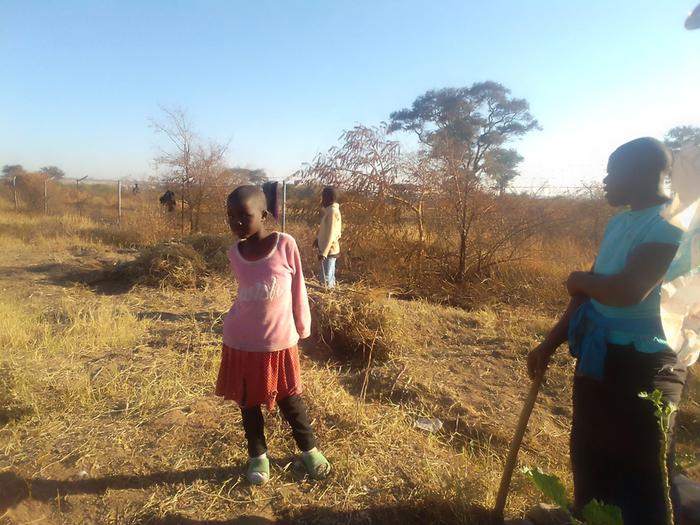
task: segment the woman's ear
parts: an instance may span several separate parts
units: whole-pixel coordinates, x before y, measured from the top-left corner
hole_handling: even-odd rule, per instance
[[[262,216],[261,216],[263,221],[268,219],[269,215],[269,214],[268,210],[263,210],[262,212]]]

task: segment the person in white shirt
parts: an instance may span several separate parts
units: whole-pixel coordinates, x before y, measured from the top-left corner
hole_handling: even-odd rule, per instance
[[[321,278],[324,285],[329,288],[333,288],[336,283],[335,274],[336,264],[336,260],[340,253],[340,240],[342,232],[342,221],[336,188],[328,186],[323,189],[322,196],[322,211],[321,220],[317,236],[314,245],[318,250],[318,257],[321,264]]]

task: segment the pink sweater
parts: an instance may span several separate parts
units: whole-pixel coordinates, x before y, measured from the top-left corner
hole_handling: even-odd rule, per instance
[[[231,270],[238,282],[238,291],[236,299],[224,320],[223,333],[223,341],[226,346],[240,350],[254,352],[267,352],[278,351],[295,346],[299,340],[309,336],[311,320],[307,294],[298,247],[293,237],[283,233],[274,233],[277,237],[275,247],[267,256],[260,260],[250,261],[243,259],[239,250],[239,243],[234,244],[228,252]]]

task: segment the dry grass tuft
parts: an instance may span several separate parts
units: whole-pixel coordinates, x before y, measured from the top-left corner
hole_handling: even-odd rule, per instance
[[[230,241],[226,236],[212,235],[198,235],[186,239],[182,242],[170,241],[142,248],[137,258],[113,268],[107,268],[101,279],[108,281],[120,280],[135,284],[141,284],[149,286],[181,288],[201,288],[206,286],[209,277],[217,273],[224,273],[228,268],[228,260],[227,253]]]
[[[127,264],[127,272],[136,277],[136,281],[142,284],[166,287],[189,288],[200,287],[204,285],[204,279],[209,273],[203,258],[191,245],[173,242],[165,242],[144,249],[135,261]]]
[[[399,313],[392,305],[385,292],[357,285],[352,287],[342,287],[328,291],[314,287],[310,290],[310,300],[314,322],[316,326],[314,330],[333,351],[337,357],[358,359],[363,361],[376,360],[385,360],[402,353],[405,349],[405,341],[409,339],[410,334],[409,327],[405,326]]]
[[[227,272],[229,268],[229,262],[227,253],[232,243],[231,235],[221,234],[198,234],[187,238],[183,241],[191,246],[196,252],[200,254],[208,268],[214,272],[221,273]]]

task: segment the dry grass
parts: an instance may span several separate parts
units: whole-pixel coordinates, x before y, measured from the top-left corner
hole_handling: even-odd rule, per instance
[[[471,455],[445,450],[438,440],[411,428],[411,421],[398,406],[361,403],[343,387],[340,371],[306,360],[303,378],[317,433],[335,467],[335,476],[323,484],[304,483],[284,423],[271,417],[268,442],[275,458],[272,483],[264,489],[250,490],[240,480],[240,466],[244,460],[243,440],[238,413],[230,406],[210,397],[218,356],[218,336],[194,317],[180,319],[163,340],[153,338],[166,323],[135,317],[132,304],[115,305],[108,298],[96,298],[80,288],[69,291],[49,312],[42,301],[27,301],[22,309],[13,308],[15,300],[0,302],[4,333],[1,343],[11,351],[2,356],[2,369],[9,372],[13,414],[1,431],[4,480],[11,487],[12,476],[22,476],[32,489],[31,495],[16,491],[7,511],[11,521],[38,507],[55,523],[160,523],[169,515],[187,516],[198,520],[223,518],[270,504],[275,515],[301,523],[333,523],[340,516],[361,518],[362,512],[389,516],[402,506],[437,523],[451,515],[455,523],[470,523],[471,518],[482,514],[478,502],[487,489],[475,474]],[[184,297],[163,291],[153,302]],[[62,519],[57,506],[77,508]],[[76,481],[81,470],[89,474],[83,482]],[[81,519],[80,512],[93,516]]]
[[[105,295],[81,285],[69,286],[51,280],[41,265],[88,265],[114,255],[109,245],[82,236],[96,224],[71,219],[57,225],[38,218],[14,226],[14,216],[0,214],[0,364],[0,523],[197,525],[235,523],[247,515],[282,523],[329,524],[486,524],[507,445],[525,390],[524,357],[555,317],[523,304],[485,304],[470,311],[430,303],[389,299],[386,292],[359,286],[333,292],[311,290],[317,334],[322,334],[327,345],[305,344],[302,371],[305,394],[320,444],[335,467],[331,479],[316,484],[305,479],[285,423],[275,414],[267,416],[268,442],[272,459],[272,482],[263,488],[250,488],[241,477],[246,457],[239,411],[212,395],[219,359],[222,315],[230,305],[235,285],[216,276],[215,258],[226,246],[226,239],[200,239],[190,244],[164,244],[142,252],[139,275],[151,275],[157,287],[137,285],[124,293]],[[521,460],[567,477],[569,361],[562,350],[545,386],[521,455]],[[685,468],[696,468],[690,455],[698,426],[697,384],[693,382],[692,398],[681,416],[681,450]],[[516,515],[536,499],[525,480],[516,475],[509,508]],[[439,417],[444,423],[443,431],[431,435],[414,427],[417,416]],[[57,233],[39,235],[33,227]],[[550,290],[531,289],[549,298]],[[206,287],[184,288],[202,282]],[[74,245],[91,248],[77,252]]]
[[[405,523],[479,523],[490,497],[486,476],[475,466],[484,460],[483,454],[446,448],[440,439],[413,428],[413,416],[399,405],[362,401],[346,383],[350,376],[330,362],[305,359],[303,377],[310,409],[320,441],[334,465],[334,477],[319,485],[304,481],[285,425],[278,417],[269,417],[268,441],[274,457],[272,483],[263,489],[249,489],[240,478],[245,455],[238,411],[211,396],[219,356],[221,312],[230,304],[231,286],[210,280],[207,290],[185,292],[177,287],[137,288],[120,296],[100,296],[82,287],[50,286],[29,280],[22,286],[17,282],[28,277],[20,272],[13,294],[0,299],[1,343],[8,350],[0,357],[6,409],[0,430],[0,475],[5,492],[0,492],[0,514],[8,524],[43,518],[49,523],[182,523],[186,517],[194,523],[249,514],[263,515],[300,523],[381,523],[398,520]],[[41,260],[43,252],[24,244],[23,253]],[[367,297],[362,312],[373,327],[386,320],[372,321]]]
[[[139,231],[131,229],[122,229],[114,225],[101,225],[88,218],[70,214],[58,216],[34,215],[4,211],[0,211],[0,240],[4,243],[14,243],[51,244],[64,245],[68,243],[93,244],[105,244],[118,247],[130,247],[137,246],[143,243],[144,239]]]
[[[23,303],[19,298],[5,297],[0,302],[0,345],[7,350],[4,357],[5,370],[9,371],[15,396],[39,419],[45,417],[59,406],[67,413],[87,415],[108,409],[115,399],[122,398],[127,386],[119,382],[108,382],[103,384],[84,367],[83,360],[93,358],[103,352],[121,352],[134,346],[143,336],[146,328],[123,306],[119,306],[81,294],[77,296],[65,296],[41,308]]]

